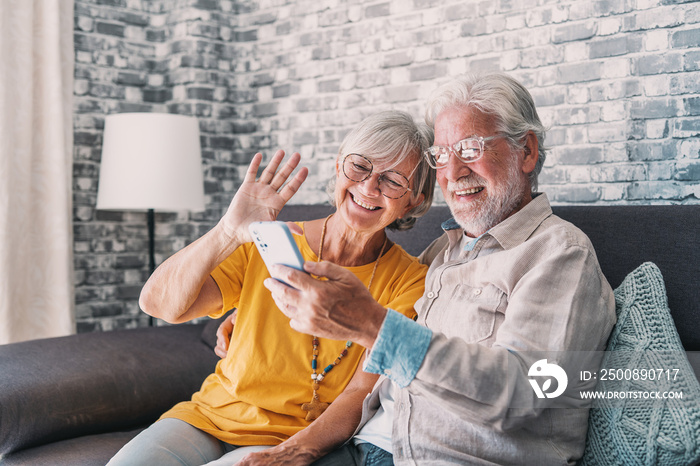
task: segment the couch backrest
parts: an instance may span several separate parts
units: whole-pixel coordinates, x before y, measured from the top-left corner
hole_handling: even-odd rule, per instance
[[[700,287],[698,283],[700,276],[700,205],[666,205],[662,206],[559,206],[552,209],[556,214],[581,228],[590,238],[595,248],[602,270],[613,288],[617,287],[629,273],[643,262],[650,261],[656,264],[662,272],[667,293],[670,311],[686,351],[700,351]]]
[[[669,306],[686,351],[700,351],[700,255],[700,205],[666,205],[662,206],[557,206],[553,208],[555,214],[575,224],[589,236],[595,248],[602,270],[613,288],[617,287],[627,274],[646,261],[654,262],[662,272],[667,290]],[[447,206],[433,206],[425,216],[418,220],[414,229],[402,232],[390,232],[390,237],[410,253],[417,255],[434,239],[442,234],[440,224],[451,216]],[[326,216],[334,210],[328,205],[290,205],[285,207],[280,215],[280,220],[307,220]]]

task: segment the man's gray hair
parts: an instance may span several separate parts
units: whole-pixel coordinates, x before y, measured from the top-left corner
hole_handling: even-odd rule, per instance
[[[433,131],[424,124],[417,124],[409,114],[402,111],[390,110],[376,113],[364,119],[345,137],[340,147],[337,161],[341,165],[344,157],[351,153],[363,155],[376,163],[382,163],[389,170],[407,159],[414,162],[410,167],[415,168],[411,182],[411,192],[412,196],[424,195],[423,202],[411,210],[402,218],[398,219],[388,226],[390,229],[403,230],[411,229],[417,218],[423,216],[429,209],[432,203],[435,184],[435,172],[422,154],[433,142]],[[329,183],[327,191],[334,203],[335,178]]]
[[[533,131],[537,139],[539,156],[534,172],[530,173],[529,180],[532,192],[536,192],[538,185],[537,177],[545,163],[547,149],[544,145],[546,130],[538,115],[531,95],[527,89],[515,79],[503,73],[490,73],[481,75],[469,74],[458,77],[436,89],[429,98],[425,115],[425,122],[433,129],[437,117],[442,111],[454,107],[474,108],[485,114],[493,116],[496,121],[496,131],[505,137],[513,150],[522,150],[525,144],[527,132]]]

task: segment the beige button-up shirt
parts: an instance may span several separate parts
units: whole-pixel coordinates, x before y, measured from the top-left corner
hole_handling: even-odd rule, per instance
[[[527,385],[528,371],[540,352],[558,355],[557,363],[566,365],[567,355],[603,351],[615,320],[615,306],[613,292],[602,273],[590,240],[579,229],[553,214],[546,195],[540,194],[521,210],[469,244],[454,260],[450,260],[450,249],[459,245],[463,232],[452,219],[442,226],[447,232],[426,249],[421,258],[430,265],[424,295],[416,303],[417,323],[433,332],[414,378],[403,388],[395,387],[392,446],[395,464],[478,464],[553,465],[572,464],[582,455],[587,429],[588,407],[568,408],[555,407],[534,396]],[[382,361],[384,376],[366,400],[362,426],[379,404],[378,385],[399,379],[396,368],[410,366],[410,362]]]

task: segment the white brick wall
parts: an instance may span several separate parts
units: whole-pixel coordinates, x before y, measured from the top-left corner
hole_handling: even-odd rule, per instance
[[[548,168],[558,167],[557,177],[544,177],[542,187],[559,203],[591,202],[614,203],[698,202],[694,194],[700,179],[675,180],[677,159],[698,159],[698,151],[687,151],[700,134],[698,56],[700,33],[697,5],[664,1],[522,2],[406,1],[341,2],[331,7],[320,3],[317,10],[295,7],[283,21],[289,25],[282,39],[301,57],[281,73],[278,63],[269,65],[281,78],[264,85],[270,87],[301,81],[298,93],[275,100],[292,102],[292,110],[304,116],[293,118],[296,127],[279,131],[306,134],[308,142],[332,128],[345,130],[366,114],[387,107],[408,109],[419,119],[428,92],[451,75],[472,70],[505,70],[522,80],[532,90],[546,124],[565,137],[549,139],[555,145]],[[305,203],[318,198],[317,188],[330,173],[317,173],[304,187],[293,202]],[[303,147],[305,159],[312,162],[340,141],[324,139],[322,143],[288,147],[291,151]],[[650,164],[662,164],[666,170],[655,169],[656,179],[649,178],[650,170],[635,170],[633,177],[624,168],[632,161],[645,168]],[[320,82],[342,78],[346,84],[343,88],[319,94]],[[248,58],[262,64],[275,47],[260,45]],[[599,149],[591,160],[565,155],[590,147]],[[239,16],[244,25],[250,17],[266,12],[262,8]],[[650,193],[651,180],[659,187],[665,180],[671,188]],[[329,93],[339,95],[338,99],[326,100]],[[589,170],[603,164],[607,170]],[[276,140],[295,142],[281,135]],[[330,132],[340,138],[344,131]],[[610,175],[593,177],[603,171]],[[279,119],[280,115],[262,117]]]

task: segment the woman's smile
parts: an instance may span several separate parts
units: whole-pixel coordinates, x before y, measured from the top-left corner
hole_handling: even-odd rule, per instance
[[[349,194],[354,203],[364,209],[371,211],[375,211],[381,209],[381,207],[377,206],[364,202],[359,199],[354,195],[350,192]]]

